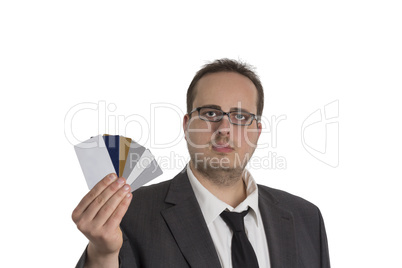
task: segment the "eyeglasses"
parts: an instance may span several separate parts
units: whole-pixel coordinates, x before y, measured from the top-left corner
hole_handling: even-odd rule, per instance
[[[193,109],[189,114],[190,116],[193,112],[198,111],[199,117],[201,119],[205,121],[214,122],[218,122],[222,120],[225,115],[227,115],[230,123],[236,125],[244,126],[248,126],[251,125],[254,119],[257,119],[255,114],[250,113],[242,111],[237,111],[227,112],[227,113],[219,109],[206,107],[200,107]]]

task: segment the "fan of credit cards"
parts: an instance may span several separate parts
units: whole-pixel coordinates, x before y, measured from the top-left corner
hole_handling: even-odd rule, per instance
[[[126,178],[127,182],[131,187],[132,191],[134,191],[163,173],[150,151],[137,143],[132,139],[117,135],[111,135],[105,134],[93,137],[81,143],[74,146],[76,153],[89,189],[91,189],[101,180],[107,175],[111,173],[115,173],[120,177]]]

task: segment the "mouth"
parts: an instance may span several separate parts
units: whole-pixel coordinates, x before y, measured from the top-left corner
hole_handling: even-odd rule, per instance
[[[230,146],[230,145],[226,143],[225,144],[221,144],[217,143],[219,144],[212,145],[212,149],[217,152],[225,153],[229,153],[233,151],[234,149],[234,148]]]

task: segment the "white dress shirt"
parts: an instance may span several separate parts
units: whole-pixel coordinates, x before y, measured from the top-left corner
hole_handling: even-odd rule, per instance
[[[260,268],[270,268],[270,264],[268,246],[259,208],[258,205],[258,188],[250,173],[246,170],[243,177],[246,187],[247,198],[235,208],[227,204],[219,199],[206,189],[196,178],[191,170],[190,165],[187,163],[187,172],[191,185],[201,209],[203,215],[210,233],[222,267],[227,268],[232,267],[231,250],[231,244],[233,232],[220,216],[221,212],[228,210],[234,212],[241,212],[251,208],[249,212],[244,219],[245,231],[252,246],[256,254]]]

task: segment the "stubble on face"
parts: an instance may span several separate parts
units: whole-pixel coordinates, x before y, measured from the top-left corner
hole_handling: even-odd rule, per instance
[[[242,175],[245,169],[239,166],[231,167],[217,167],[213,160],[209,159],[203,159],[201,162],[197,154],[191,154],[191,163],[193,168],[199,172],[202,176],[210,181],[214,184],[220,186],[231,186],[237,182],[242,179]]]
[[[214,184],[220,186],[231,186],[241,180],[247,164],[253,152],[246,154],[241,160],[241,156],[235,151],[231,152],[231,155],[224,153],[216,153],[212,156],[208,156],[203,153],[194,153],[188,144],[191,160],[191,168],[201,174],[204,178],[208,180]],[[212,141],[208,148],[212,151],[212,144],[219,143],[223,143],[220,139],[219,141],[213,142]],[[225,144],[231,144],[228,140]]]

